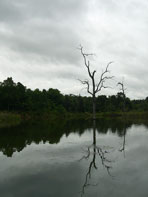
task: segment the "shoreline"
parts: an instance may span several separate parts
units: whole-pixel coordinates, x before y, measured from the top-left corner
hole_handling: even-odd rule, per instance
[[[47,121],[52,122],[58,120],[63,120],[80,119],[89,120],[93,117],[91,113],[69,113],[67,112],[63,114],[57,113],[31,113],[25,112],[21,113],[13,112],[8,112],[4,111],[6,112],[0,112],[0,128],[17,126],[18,125],[24,122],[30,121],[34,121],[35,122],[39,120]],[[96,120],[102,118],[113,119],[111,118],[115,119],[117,118],[126,120],[127,119],[148,119],[148,112],[138,112],[133,111],[129,112],[104,112],[96,113]]]

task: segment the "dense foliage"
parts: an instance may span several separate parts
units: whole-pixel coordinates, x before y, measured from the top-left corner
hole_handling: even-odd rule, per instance
[[[12,78],[8,78],[0,83],[0,111],[13,111],[28,112],[26,111],[33,112],[54,112],[52,111],[61,112],[73,112],[71,113],[78,112],[92,112],[92,97],[85,97],[73,95],[62,95],[59,90],[51,88],[47,90],[42,90],[37,89],[33,90],[27,88],[19,82],[15,83]],[[122,111],[123,107],[123,99],[124,99],[123,95],[120,91],[117,95],[108,96],[102,95],[97,97],[96,102],[96,112],[113,112]],[[144,100],[131,100],[128,98],[126,98],[126,111],[148,111],[148,97]]]

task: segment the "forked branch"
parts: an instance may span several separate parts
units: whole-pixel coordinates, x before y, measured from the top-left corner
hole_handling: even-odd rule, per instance
[[[90,92],[90,88],[89,90],[90,85],[88,81],[87,79],[87,81],[83,81],[82,85],[83,84],[86,84],[88,88],[87,89],[88,93],[90,93],[91,95],[95,95],[97,92],[101,91],[102,88],[109,88],[109,86],[105,86],[104,84],[106,80],[111,79],[114,77],[112,76],[107,76],[107,75],[109,72],[108,67],[109,69],[110,64],[114,63],[113,62],[109,62],[106,67],[104,71],[103,71],[101,75],[98,83],[96,83],[95,76],[96,70],[92,71],[90,69],[90,63],[88,59],[87,61],[87,57],[90,56],[95,55],[92,53],[84,53],[83,49],[84,48],[80,45],[79,49],[83,57],[85,66],[86,66],[88,73],[88,74],[92,81],[92,85],[93,89],[91,92],[91,94]]]
[[[89,53],[84,53],[83,51],[83,47],[80,45],[79,51],[80,50],[84,60],[84,63],[87,69],[88,73],[91,79],[92,78],[93,78],[96,72],[97,71],[93,71],[91,74],[90,68],[90,64],[89,60],[87,60],[88,55],[89,56],[93,56],[95,54]]]
[[[108,67],[110,67],[108,66],[114,62],[109,62],[106,67],[106,68],[102,73],[100,77],[100,79],[97,85],[96,86],[95,93],[99,92],[99,90],[100,92],[102,88],[109,88],[109,86],[105,86],[104,84],[106,80],[112,79],[114,76],[108,76],[105,74],[109,73]]]
[[[90,90],[90,85],[88,80],[81,80],[79,79],[80,82],[84,85],[86,85],[87,91],[89,94],[93,95],[91,91]]]
[[[123,82],[119,82],[116,84],[121,86],[120,90],[121,90],[124,96],[125,96],[125,92],[126,88],[124,87],[124,83]]]

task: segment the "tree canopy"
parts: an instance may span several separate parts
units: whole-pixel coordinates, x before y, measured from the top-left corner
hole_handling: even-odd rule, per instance
[[[61,112],[59,113],[70,112],[74,113],[77,112],[87,112],[92,113],[92,97],[86,96],[74,95],[70,94],[68,95],[64,95],[57,89],[50,88],[47,90],[43,89],[43,90],[36,89],[32,90],[26,87],[20,82],[15,83],[11,77],[8,77],[7,79],[0,83],[0,110],[3,111],[31,112]],[[96,112],[109,112],[122,111],[124,102],[123,92],[117,92],[117,94],[109,96],[103,95],[96,97]],[[131,100],[126,97],[125,100],[125,111],[132,111],[130,110],[139,111],[148,111],[148,98],[141,100]]]

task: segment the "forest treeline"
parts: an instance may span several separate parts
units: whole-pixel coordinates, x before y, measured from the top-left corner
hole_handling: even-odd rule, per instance
[[[0,83],[0,111],[25,112],[58,112],[62,113],[66,112],[77,113],[85,112],[92,113],[92,97],[83,96],[77,95],[62,95],[58,89],[49,88],[48,90],[43,89],[42,91],[38,89],[33,90],[26,88],[21,82],[15,83],[11,77],[7,78],[7,79]],[[96,112],[115,112],[122,111],[123,107],[124,100],[123,93],[119,92],[118,91],[117,95],[113,95],[109,96],[101,95],[96,98]],[[126,98],[125,105],[125,111],[148,111],[148,96],[146,99],[140,100],[131,100],[128,98]]]

